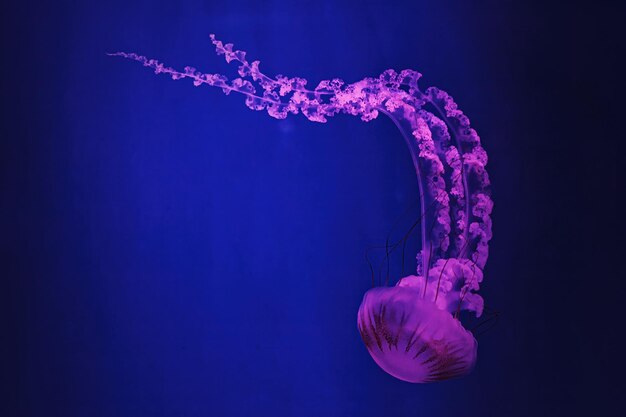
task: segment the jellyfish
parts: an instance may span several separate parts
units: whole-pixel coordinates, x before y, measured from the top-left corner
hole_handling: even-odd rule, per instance
[[[253,110],[265,110],[272,118],[283,119],[289,115],[301,113],[310,121],[322,123],[338,113],[350,114],[368,122],[383,114],[391,119],[408,145],[417,177],[421,247],[416,257],[416,273],[399,279],[395,285],[373,287],[365,293],[357,314],[357,329],[371,357],[385,372],[401,380],[413,383],[424,383],[450,379],[471,373],[477,359],[477,342],[472,332],[464,327],[460,320],[460,311],[468,311],[480,317],[484,308],[483,298],[478,293],[488,255],[488,243],[492,236],[490,215],[493,208],[486,169],[487,155],[467,116],[462,112],[449,94],[435,87],[421,89],[418,84],[422,74],[410,69],[398,71],[388,69],[378,76],[347,84],[340,79],[323,80],[313,89],[307,88],[307,79],[280,75],[271,78],[259,70],[260,60],[248,61],[245,51],[235,50],[232,43],[224,44],[214,36],[209,35],[217,53],[229,63],[238,63],[238,76],[231,80],[220,74],[203,73],[189,66],[180,71],[138,54],[122,52],[108,54],[137,61],[157,73],[169,75],[173,80],[190,79],[195,86],[206,85],[219,88],[227,95],[233,92],[244,95],[246,106]]]

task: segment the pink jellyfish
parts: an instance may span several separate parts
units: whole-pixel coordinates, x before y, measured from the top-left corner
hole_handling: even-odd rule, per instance
[[[210,35],[218,55],[224,55],[227,62],[237,62],[239,77],[231,80],[220,74],[204,74],[189,66],[181,72],[138,54],[120,52],[112,54],[137,61],[159,73],[169,74],[174,80],[190,78],[195,86],[206,85],[221,88],[225,94],[236,92],[244,95],[246,105],[253,110],[266,110],[270,116],[280,119],[299,112],[311,121],[325,123],[329,117],[341,112],[358,116],[364,121],[371,121],[381,113],[391,118],[402,134],[410,150],[417,176],[420,198],[420,229],[422,246],[418,253],[416,274],[402,278],[394,287],[375,287],[366,292],[358,312],[357,323],[361,337],[372,358],[384,371],[401,380],[416,383],[444,380],[468,374],[474,367],[477,356],[477,343],[472,333],[464,328],[459,319],[460,310],[472,311],[479,317],[483,310],[483,299],[477,294],[488,255],[488,243],[492,236],[490,215],[493,205],[489,195],[489,179],[486,171],[487,155],[480,143],[479,137],[467,118],[448,94],[434,87],[421,91],[417,84],[421,74],[412,70],[387,70],[376,78],[367,78],[351,84],[335,79],[322,81],[312,90],[306,88],[307,80],[296,77],[291,78],[279,75],[272,79],[259,71],[259,61],[248,62],[245,51],[233,50],[233,44],[225,44]]]

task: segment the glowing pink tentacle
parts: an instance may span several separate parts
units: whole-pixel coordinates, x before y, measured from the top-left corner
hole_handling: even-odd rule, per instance
[[[226,95],[233,91],[245,95],[247,107],[256,110],[267,110],[269,115],[279,119],[300,112],[311,121],[326,123],[328,117],[343,113],[359,116],[364,121],[374,120],[380,112],[387,114],[398,126],[411,150],[420,188],[422,228],[422,249],[418,258],[418,271],[424,282],[424,295],[434,275],[443,276],[449,260],[456,256],[472,259],[473,266],[484,267],[487,256],[487,244],[491,236],[491,221],[489,216],[493,205],[489,196],[489,181],[485,168],[487,159],[476,132],[469,127],[469,121],[446,92],[431,87],[423,94],[416,85],[422,74],[411,70],[404,70],[399,73],[392,70],[385,71],[377,78],[367,78],[349,85],[338,79],[321,81],[313,91],[306,88],[307,81],[303,78],[278,76],[274,79],[260,72],[259,61],[248,62],[245,51],[233,50],[233,44],[224,44],[210,35],[218,55],[224,55],[226,62],[239,62],[239,77],[231,80],[220,74],[203,74],[191,66],[179,71],[138,54],[121,52],[110,54],[137,61],[159,73],[168,74],[174,79],[190,78],[195,86],[206,85],[221,88]],[[431,104],[439,114],[441,119],[423,108]],[[474,284],[462,276],[468,289],[474,289]],[[438,274],[429,270],[437,263]],[[454,239],[452,250],[449,239],[451,234]],[[446,257],[444,265],[437,261]]]
[[[471,128],[469,120],[458,107],[450,95],[443,91],[431,86],[425,93],[428,100],[444,118],[453,133],[463,163],[462,166],[464,179],[465,209],[464,239],[468,242],[466,253],[459,255],[473,260],[480,268],[484,268],[488,255],[488,241],[492,238],[490,216],[493,206],[489,191],[490,181],[485,167],[487,163],[487,155],[481,145],[479,136],[475,130]]]

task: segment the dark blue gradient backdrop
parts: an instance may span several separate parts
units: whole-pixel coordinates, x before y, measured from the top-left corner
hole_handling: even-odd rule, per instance
[[[3,16],[3,87],[1,275],[8,289],[2,311],[9,323],[2,342],[7,362],[5,416],[45,417],[186,416],[402,417],[407,416],[618,416],[617,395],[624,387],[614,360],[618,353],[618,315],[624,291],[616,273],[616,214],[617,164],[613,132],[603,120],[617,119],[617,109],[608,104],[611,75],[601,69],[618,63],[607,40],[611,39],[610,8],[525,2],[445,1],[163,1],[25,2],[8,6]],[[479,360],[474,373],[462,379],[428,385],[410,385],[386,375],[372,362],[356,330],[356,311],[372,279],[363,253],[390,234],[400,236],[418,215],[411,206],[419,196],[409,154],[393,124],[382,116],[369,124],[343,114],[322,125],[298,116],[281,121],[246,108],[241,97],[157,75],[135,63],[104,55],[119,50],[147,54],[179,69],[189,64],[201,70],[234,76],[237,70],[212,53],[209,32],[245,51],[268,73],[304,76],[312,84],[337,76],[351,83],[389,68],[415,68],[424,74],[422,86],[435,85],[449,92],[471,119],[489,153],[494,202],[494,235],[482,293],[488,305],[503,314],[497,326],[479,337]],[[405,271],[414,269],[415,239],[410,240]],[[402,260],[396,255],[391,262],[391,280],[399,278]]]

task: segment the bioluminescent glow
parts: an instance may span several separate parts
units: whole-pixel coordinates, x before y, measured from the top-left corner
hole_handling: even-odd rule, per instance
[[[181,72],[140,55],[122,52],[112,54],[137,61],[159,73],[170,75],[174,80],[188,78],[197,86],[204,85],[221,88],[225,94],[236,92],[244,95],[246,105],[253,110],[266,110],[273,118],[284,119],[290,114],[301,113],[311,121],[325,123],[329,117],[342,113],[358,116],[366,123],[385,113],[395,124],[409,147],[417,175],[420,199],[420,213],[421,250],[417,253],[417,274],[405,277],[392,287],[375,287],[366,292],[358,312],[357,321],[361,337],[373,359],[382,369],[401,380],[417,383],[443,380],[467,374],[472,370],[477,358],[477,343],[472,333],[464,328],[459,319],[460,310],[472,311],[479,317],[483,311],[483,298],[476,293],[483,278],[483,271],[488,255],[488,243],[492,236],[490,215],[493,206],[489,189],[490,182],[486,171],[487,155],[475,130],[470,127],[470,121],[446,92],[434,87],[421,90],[418,85],[421,74],[412,70],[387,70],[376,78],[367,78],[348,85],[339,79],[323,80],[312,90],[306,88],[307,79],[278,76],[271,78],[260,72],[259,61],[248,62],[245,51],[233,50],[233,44],[225,44],[210,35],[218,55],[224,55],[227,62],[238,62],[238,77],[231,80],[220,74],[204,74],[189,66]]]

